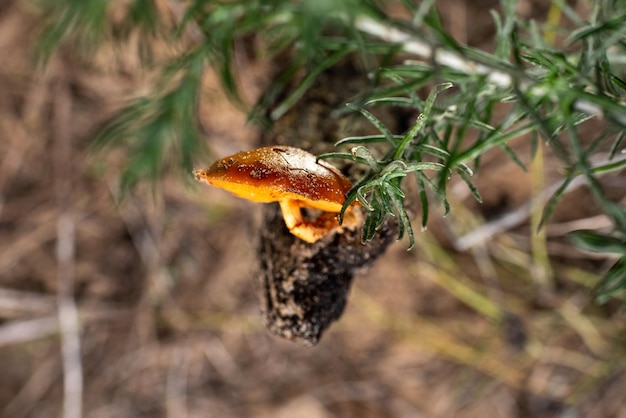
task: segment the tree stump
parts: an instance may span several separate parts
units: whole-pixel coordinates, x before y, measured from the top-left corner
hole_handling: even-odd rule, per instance
[[[276,335],[310,346],[317,344],[325,330],[343,314],[353,277],[356,271],[373,263],[387,248],[397,235],[397,225],[393,222],[385,222],[372,241],[362,245],[360,228],[347,228],[330,234],[312,244],[302,241],[291,234],[286,227],[277,204],[264,205],[258,244],[260,295],[262,312],[267,328]],[[361,115],[336,117],[337,111],[357,95],[368,88],[366,75],[358,70],[352,61],[347,61],[320,75],[315,84],[300,101],[262,135],[261,146],[286,145],[302,148],[316,155],[334,150],[334,143],[346,135],[365,135],[377,132]],[[392,128],[403,122],[393,120],[399,116],[380,117]],[[343,162],[344,166],[339,168],[349,177],[354,167]]]

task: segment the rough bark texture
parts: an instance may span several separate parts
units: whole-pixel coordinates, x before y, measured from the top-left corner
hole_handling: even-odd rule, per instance
[[[285,226],[279,208],[274,205],[268,206],[263,212],[263,223],[269,227],[262,230],[258,251],[260,264],[262,312],[267,326],[274,334],[311,346],[318,342],[324,330],[343,313],[352,280],[355,270],[371,263],[386,250],[387,246],[394,240],[397,232],[394,227],[385,224],[374,239],[365,245],[361,244],[360,229],[345,229],[343,233],[334,233],[313,244],[306,243],[292,235]]]
[[[372,241],[362,245],[360,228],[350,229],[346,228],[330,235],[313,244],[306,243],[292,235],[285,226],[277,203],[264,206],[258,246],[260,287],[262,311],[267,326],[274,334],[307,345],[315,345],[329,325],[342,315],[355,271],[370,264],[383,253],[397,235],[396,223],[385,223]],[[359,73],[350,61],[319,76],[316,84],[297,105],[271,127],[262,137],[262,145],[289,145],[303,148],[315,155],[333,150],[333,143],[345,136],[373,133],[372,129],[363,118],[352,116],[337,118],[332,113],[341,108],[358,93],[364,91],[365,74]],[[341,169],[349,174],[353,167],[347,165]],[[392,127],[397,124],[387,118]]]

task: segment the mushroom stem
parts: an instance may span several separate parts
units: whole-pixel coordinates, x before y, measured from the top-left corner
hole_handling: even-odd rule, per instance
[[[324,212],[317,217],[314,221],[310,221],[304,218],[301,211],[302,206],[302,202],[292,199],[279,201],[284,220],[287,227],[293,235],[309,243],[314,243],[329,233],[333,229],[340,227],[338,220],[339,214],[332,212]],[[344,216],[344,221],[342,226],[352,227],[358,225],[359,219],[353,210],[349,207]]]
[[[315,242],[325,235],[329,230],[329,228],[322,228],[305,220],[302,214],[300,202],[293,199],[286,199],[279,202],[285,223],[292,234],[305,241],[311,243]]]

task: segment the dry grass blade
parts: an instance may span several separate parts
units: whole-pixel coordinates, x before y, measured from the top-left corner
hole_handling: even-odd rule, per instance
[[[59,330],[59,322],[56,316],[47,317],[28,320],[15,321],[6,323],[0,326],[0,347],[7,345],[23,343],[38,339],[47,337],[56,334]]]
[[[72,169],[73,151],[71,133],[68,129],[72,118],[71,103],[67,84],[57,79],[58,86],[55,97],[55,111],[53,123],[53,134],[55,138],[53,157],[55,187],[59,212],[56,227],[57,236],[56,247],[58,291],[58,319],[60,334],[64,384],[63,418],[81,418],[83,414],[83,372],[81,352],[80,327],[78,311],[74,297],[75,285],[76,230],[75,217],[73,213],[74,195],[71,185],[75,175]]]
[[[485,224],[480,226],[455,240],[455,248],[460,251],[466,250],[477,244],[483,243],[494,237],[494,236],[509,230],[524,223],[531,216],[533,204],[527,203]],[[563,181],[558,181],[557,183],[550,186],[541,194],[541,201],[547,202],[551,195],[562,185]],[[573,190],[585,184],[585,180],[583,176],[577,176],[570,184],[567,189],[569,191]]]
[[[9,318],[15,316],[20,316],[27,313],[32,314],[49,314],[54,311],[56,306],[55,299],[49,295],[39,294],[32,292],[25,292],[4,288],[0,288],[0,317],[5,318]]]

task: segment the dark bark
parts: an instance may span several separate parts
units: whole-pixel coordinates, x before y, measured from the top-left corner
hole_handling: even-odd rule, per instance
[[[262,311],[266,325],[276,335],[308,345],[315,345],[329,325],[342,315],[355,271],[372,263],[384,252],[397,235],[396,223],[385,222],[374,239],[366,244],[362,244],[360,227],[332,233],[315,243],[309,244],[293,236],[285,226],[277,203],[264,206],[258,246],[260,288]],[[365,74],[357,70],[352,61],[346,62],[321,75],[316,83],[298,103],[263,135],[261,141],[263,146],[279,144],[300,147],[316,155],[333,150],[335,142],[345,136],[368,134],[375,132],[365,119],[358,115],[335,117],[337,109],[345,109],[345,104],[368,87]],[[403,123],[388,116],[384,120],[393,127]],[[354,167],[346,164],[342,169],[349,176]]]

